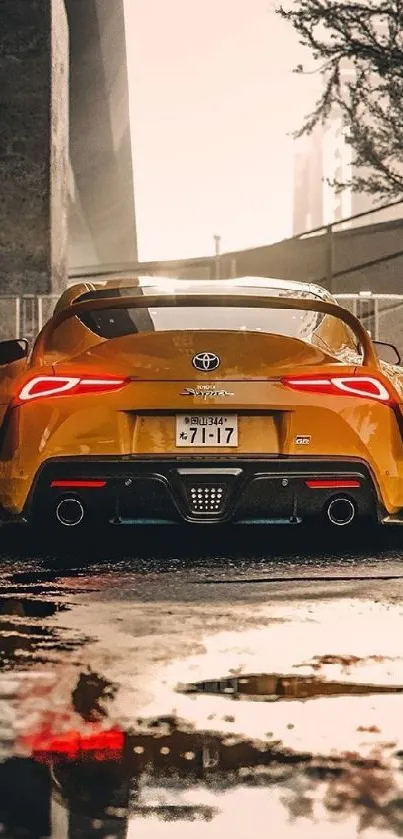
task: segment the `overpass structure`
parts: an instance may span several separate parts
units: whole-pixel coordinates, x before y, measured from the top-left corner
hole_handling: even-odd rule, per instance
[[[69,266],[120,261],[136,262],[137,256],[124,11],[123,0],[1,0],[0,12],[0,294],[46,294],[60,291],[67,286]]]
[[[340,294],[370,290],[374,293],[388,293],[403,294],[403,217],[388,221],[370,221],[375,214],[382,219],[382,209],[377,208],[278,242],[246,250],[223,253],[217,261],[216,256],[205,256],[182,260],[159,261],[126,263],[122,261],[101,266],[93,265],[70,266],[69,282],[86,277],[100,278],[117,274],[139,274],[206,279],[252,276],[271,277],[317,283],[326,287],[333,293]],[[383,209],[393,207],[403,216],[403,200],[386,205]]]

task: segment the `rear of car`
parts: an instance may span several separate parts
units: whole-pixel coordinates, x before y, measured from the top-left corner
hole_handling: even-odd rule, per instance
[[[338,307],[321,289],[272,281],[266,289],[232,284],[176,284],[175,291],[149,286],[87,290],[58,311],[38,339],[29,368],[20,384],[4,429],[2,444],[3,476],[0,482],[4,508],[13,516],[55,518],[66,527],[96,520],[118,524],[159,523],[252,524],[297,523],[316,516],[340,526],[351,523],[358,517],[397,518],[403,505],[400,379],[392,380],[378,362],[367,334],[355,318]]]

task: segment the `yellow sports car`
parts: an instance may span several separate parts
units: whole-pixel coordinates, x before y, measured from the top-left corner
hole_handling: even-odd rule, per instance
[[[30,353],[25,340],[0,343],[1,430],[0,435],[0,501],[3,521],[53,521],[67,527],[104,522],[118,525],[154,523],[256,524],[299,523],[313,516],[342,527],[363,516],[384,523],[403,523],[403,378],[398,351],[390,345],[374,343],[363,325],[319,286],[252,277],[218,281],[192,281],[134,277],[94,283],[83,280],[63,293],[53,315],[41,331]]]

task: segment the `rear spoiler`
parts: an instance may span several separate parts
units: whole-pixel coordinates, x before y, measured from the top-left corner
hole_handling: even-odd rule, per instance
[[[178,307],[214,307],[265,308],[285,310],[292,309],[321,313],[332,316],[343,322],[351,329],[363,351],[363,365],[379,368],[379,361],[369,335],[362,323],[348,310],[336,304],[321,300],[285,297],[269,297],[265,295],[233,294],[229,295],[217,294],[180,294],[155,294],[126,297],[107,298],[75,303],[58,312],[46,323],[35,344],[32,355],[32,363],[39,363],[49,344],[51,336],[60,325],[71,318],[85,313],[112,309]]]

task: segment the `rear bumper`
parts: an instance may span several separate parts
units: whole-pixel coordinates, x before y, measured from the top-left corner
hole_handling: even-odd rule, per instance
[[[203,524],[235,523],[242,524],[288,524],[299,523],[308,518],[325,516],[329,501],[336,497],[348,497],[353,503],[357,516],[383,519],[384,515],[373,477],[367,465],[360,461],[348,459],[292,458],[157,458],[103,458],[84,457],[55,459],[45,462],[36,476],[23,513],[25,519],[34,520],[38,517],[52,517],[59,501],[66,496],[80,498],[87,517],[116,524],[176,524],[185,522]],[[308,486],[313,481],[336,482],[331,487]],[[98,486],[84,486],[85,482],[97,482]]]

